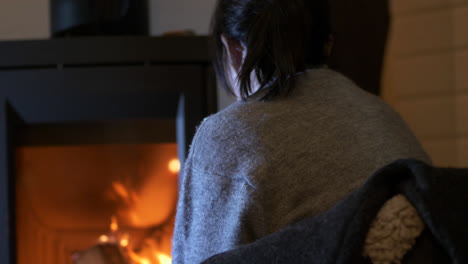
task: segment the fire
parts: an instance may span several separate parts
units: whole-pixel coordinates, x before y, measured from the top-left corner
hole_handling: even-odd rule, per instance
[[[140,252],[137,253],[132,247],[132,246],[129,234],[120,232],[117,218],[112,215],[111,220],[110,228],[111,232],[106,235],[102,235],[98,238],[100,243],[111,243],[119,245],[132,264],[171,264],[172,260],[170,256],[162,252],[158,249],[158,245],[150,238],[145,239],[146,242]]]
[[[119,182],[114,182],[112,183],[113,189],[116,193],[118,195],[124,200],[129,199],[129,193],[123,184]]]
[[[117,220],[115,216],[112,216],[111,219],[110,229],[113,233],[114,232],[118,231],[118,224]]]
[[[99,242],[104,243],[110,242],[109,241],[109,237],[106,235],[101,235],[99,238]]]
[[[129,246],[129,238],[127,234],[125,235],[123,235],[122,238],[121,238],[119,243],[121,247],[125,247],[124,248]]]
[[[159,253],[157,253],[157,257],[159,261],[160,264],[172,264],[172,258],[165,254]]]
[[[129,243],[127,239],[124,239],[120,241],[120,245],[123,247],[127,247]]]
[[[170,217],[177,200],[177,178],[172,177],[180,171],[181,166],[180,161],[176,158],[169,158],[156,167],[156,170],[150,169],[147,173],[152,176],[146,178],[144,184],[132,184],[132,179],[130,178],[112,182],[108,197],[119,204],[119,208],[116,215],[122,220],[125,225],[142,228],[147,228],[161,223]]]
[[[175,174],[179,173],[181,166],[180,161],[177,159],[173,159],[169,161],[168,166],[169,171]]]
[[[177,197],[177,182],[173,175],[179,173],[181,166],[179,159],[173,158],[162,162],[158,168],[166,169],[162,173],[167,176],[160,177],[156,176],[148,177],[143,185],[133,184],[131,178],[112,182],[110,187],[109,198],[121,205],[114,216],[111,217],[110,226],[110,233],[99,237],[99,243],[111,243],[119,246],[129,263],[134,264],[171,264],[172,260],[170,256],[170,239],[172,235],[171,218],[171,209],[174,205],[175,199],[169,197]],[[126,232],[126,227],[130,227],[130,230],[151,230],[143,238],[137,232],[133,238],[133,231]],[[164,186],[171,186],[174,182],[174,188],[160,188],[161,184]],[[154,171],[155,175],[159,175],[160,169]]]
[[[130,250],[129,252],[129,256],[131,260],[135,262],[137,264],[154,264],[148,259],[140,256],[134,252]]]

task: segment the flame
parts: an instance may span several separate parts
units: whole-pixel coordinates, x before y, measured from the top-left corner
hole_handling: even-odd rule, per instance
[[[177,159],[173,159],[169,161],[168,166],[169,171],[175,174],[179,173],[180,169],[181,169],[181,165],[179,160]]]
[[[101,235],[99,238],[99,242],[104,243],[110,242],[109,241],[109,237],[106,235]]]
[[[157,259],[158,259],[160,264],[172,264],[172,258],[169,256],[165,254],[161,253],[156,253]]]
[[[122,239],[120,242],[121,247],[127,247],[129,245],[129,241],[126,239]]]
[[[117,196],[121,205],[117,213],[120,220],[127,225],[140,228],[149,227],[160,223],[165,219],[170,218],[171,208],[175,205],[177,193],[176,184],[173,184],[174,188],[172,188],[171,183],[172,179],[168,180],[155,177],[147,181],[145,185],[139,190],[134,190],[130,187],[125,185],[121,182],[112,182],[112,191],[114,196]],[[174,164],[171,166],[174,172],[178,171],[180,164],[176,164],[179,160],[175,160]],[[155,191],[161,184],[168,184],[171,188],[166,188]],[[167,171],[166,175],[171,172]]]
[[[155,252],[153,254],[153,258],[147,258],[140,255],[129,249],[128,254],[128,255],[131,260],[137,264],[172,264],[172,258],[169,256],[163,253]]]
[[[142,238],[137,236],[138,241],[127,233],[123,232],[128,225],[134,228],[151,228],[160,223],[164,219],[171,216],[165,216],[165,214],[170,214],[173,202],[172,196],[177,197],[177,179],[172,176],[180,172],[181,164],[177,158],[163,160],[156,166],[157,170],[152,167],[147,171],[152,175],[147,178],[142,186],[138,184],[132,184],[132,180],[113,181],[108,192],[110,199],[119,204],[118,210],[115,215],[111,217],[110,226],[110,233],[103,235],[99,238],[99,243],[111,243],[115,244],[121,248],[129,262],[133,264],[171,264],[172,260],[170,254],[170,238],[172,235],[172,227],[169,227],[171,231],[164,230],[163,233],[152,233],[147,236]],[[155,210],[155,202],[158,202],[159,210]],[[161,188],[161,184],[171,188]],[[155,187],[159,189],[155,192]]]
[[[112,185],[113,189],[116,193],[118,195],[123,199],[125,200],[129,199],[129,193],[123,184],[119,182],[113,182]]]
[[[117,218],[114,216],[112,216],[111,219],[110,229],[113,233],[114,232],[118,231],[119,226],[118,225]]]
[[[172,258],[168,255],[162,252],[161,251],[157,243],[154,239],[150,237],[146,238],[143,248],[137,253],[132,247],[129,235],[128,233],[122,233],[119,229],[118,221],[116,216],[111,216],[110,227],[111,233],[107,235],[102,235],[98,238],[100,243],[115,243],[119,245],[126,253],[132,264],[172,264]]]
[[[129,246],[129,238],[128,234],[124,234],[120,240],[119,243],[121,247],[125,247],[124,248]]]
[[[136,263],[137,264],[152,264],[150,260],[146,258],[140,256],[131,250],[130,249],[128,253],[130,258],[130,259]]]

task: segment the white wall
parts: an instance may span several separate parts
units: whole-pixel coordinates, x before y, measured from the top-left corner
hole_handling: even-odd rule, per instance
[[[216,1],[217,0],[150,0],[150,4],[151,20],[150,19],[151,33],[154,35],[159,35],[164,32],[189,29],[194,30],[197,35],[204,35],[208,34],[211,17]]]
[[[49,27],[49,0],[0,0],[0,40],[31,39],[47,38],[50,34]]]

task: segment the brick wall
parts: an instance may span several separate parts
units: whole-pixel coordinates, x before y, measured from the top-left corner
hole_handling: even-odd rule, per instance
[[[447,166],[468,166],[468,0],[392,0],[391,6],[393,19],[392,28],[386,59],[383,94],[385,99],[398,111],[409,124],[433,159],[436,165]]]

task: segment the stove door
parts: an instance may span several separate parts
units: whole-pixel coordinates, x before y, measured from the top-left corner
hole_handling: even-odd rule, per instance
[[[15,263],[16,259],[16,243],[15,239],[16,221],[14,212],[15,204],[15,196],[14,189],[15,184],[14,171],[15,166],[14,159],[14,148],[13,144],[16,135],[17,129],[23,122],[22,120],[5,97],[0,99],[0,184],[0,260],[4,263]]]

